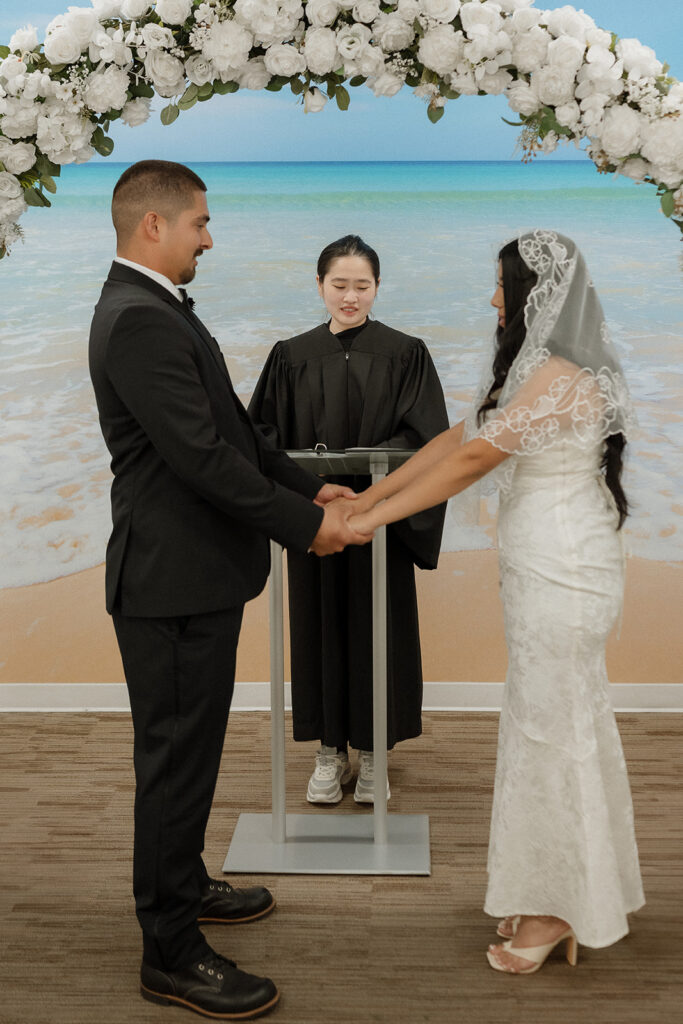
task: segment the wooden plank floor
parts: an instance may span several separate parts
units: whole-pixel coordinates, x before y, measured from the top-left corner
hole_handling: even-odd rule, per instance
[[[581,949],[576,970],[558,957],[532,977],[509,977],[490,971],[483,954],[494,937],[493,922],[482,913],[486,850],[498,716],[488,713],[429,713],[422,738],[400,745],[390,756],[392,811],[430,814],[433,874],[428,878],[289,876],[259,878],[274,889],[280,906],[267,920],[240,927],[207,926],[210,942],[249,971],[269,973],[283,990],[281,1005],[269,1018],[278,1024],[610,1024],[678,1024],[683,1013],[683,715],[627,714],[618,717],[631,777],[647,904],[632,920],[631,935],[604,951]],[[0,715],[1,904],[0,909],[0,1023],[5,1024],[146,1024],[198,1019],[185,1011],[146,1004],[138,995],[139,935],[130,893],[132,820],[132,731],[129,716],[109,714]],[[238,813],[270,810],[269,721],[265,714],[243,713],[232,716],[207,842],[206,859],[210,872],[218,875]],[[315,744],[288,743],[288,810],[302,812]],[[350,788],[338,810],[369,813],[354,804]]]

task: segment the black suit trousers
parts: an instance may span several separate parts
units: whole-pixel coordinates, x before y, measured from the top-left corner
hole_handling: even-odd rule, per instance
[[[216,612],[167,618],[126,617],[115,608],[113,618],[128,687],[134,729],[135,801],[134,890],[137,916],[143,932],[143,960],[158,969],[177,970],[194,962],[207,953],[208,945],[196,922],[207,877],[202,857],[204,837],[216,783],[234,685],[236,651],[243,611],[243,606]]]

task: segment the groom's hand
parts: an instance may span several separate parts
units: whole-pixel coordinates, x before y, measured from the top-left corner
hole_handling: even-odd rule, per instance
[[[348,519],[355,512],[354,502],[342,497],[325,505],[323,518],[320,528],[313,541],[310,550],[320,557],[341,551],[349,544],[367,544],[372,538],[372,534],[361,534],[351,529],[348,525]]]
[[[349,499],[356,499],[356,493],[350,488],[342,485],[326,483],[321,488],[314,500],[315,504],[323,507],[337,498],[341,497]]]

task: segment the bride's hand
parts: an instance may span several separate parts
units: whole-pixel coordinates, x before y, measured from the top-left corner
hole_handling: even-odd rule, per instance
[[[364,512],[360,514],[355,514],[355,503],[354,506],[354,514],[347,519],[347,523],[352,530],[364,535],[372,535],[376,527],[371,522],[371,516],[369,512]]]

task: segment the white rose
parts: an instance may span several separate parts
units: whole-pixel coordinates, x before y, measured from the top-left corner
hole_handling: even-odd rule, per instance
[[[574,74],[563,70],[552,65],[547,65],[533,73],[532,78],[533,86],[542,104],[555,107],[568,103],[574,99]]]
[[[1,122],[2,132],[7,138],[16,139],[32,137],[36,132],[38,117],[41,111],[41,105],[36,103],[24,106],[17,100],[8,101],[8,105]]]
[[[0,80],[4,80],[7,83],[18,77],[23,78],[26,74],[26,65],[18,54],[10,54],[9,56],[0,61]]]
[[[379,0],[357,0],[353,10],[353,16],[356,21],[367,24],[372,22],[380,15],[380,7]]]
[[[387,53],[399,51],[407,48],[412,45],[415,35],[413,24],[406,21],[397,13],[381,14],[373,24],[373,33],[376,40],[380,45],[383,51]]]
[[[0,137],[0,159],[6,171],[16,175],[24,173],[32,168],[36,160],[36,150],[33,144],[20,142],[14,144],[8,140]]]
[[[460,7],[460,17],[462,25],[468,37],[473,38],[478,35],[486,35],[499,32],[503,27],[503,22],[497,5],[481,4],[473,2],[467,2]]]
[[[551,41],[548,48],[548,59],[555,69],[560,69],[574,76],[582,64],[585,51],[585,45],[572,37],[564,36]]]
[[[123,123],[131,127],[137,127],[143,124],[149,119],[151,111],[151,99],[144,97],[138,97],[127,102],[123,108],[121,116]]]
[[[70,6],[64,19],[66,27],[75,33],[79,41],[82,51],[87,48],[94,32],[99,28],[99,20],[95,11],[91,8],[82,8]]]
[[[618,173],[631,179],[637,182],[644,181],[646,177],[650,175],[652,170],[651,165],[646,161],[638,157],[626,160],[619,168]]]
[[[315,28],[308,31],[306,35],[303,50],[308,68],[313,74],[325,75],[333,71],[338,61],[336,35],[331,29],[323,28]]]
[[[38,47],[38,37],[36,27],[29,25],[17,30],[10,39],[9,44],[9,48],[11,52],[30,52],[34,50]]]
[[[397,7],[397,14],[404,20],[413,23],[420,13],[420,5],[419,0],[399,0]]]
[[[461,9],[461,0],[420,0],[420,7],[423,14],[430,19],[443,23],[447,23],[453,21]]]
[[[304,113],[315,112],[319,112],[324,108],[329,98],[323,94],[320,89],[314,87],[305,91],[304,98]]]
[[[396,95],[404,85],[404,80],[388,71],[386,71],[368,83],[375,96],[386,96],[390,97]]]
[[[574,131],[578,128],[581,114],[579,104],[575,101],[558,106],[555,111],[556,118],[559,124]]]
[[[152,50],[147,56],[144,62],[145,71],[156,92],[163,97],[171,97],[176,95],[183,89],[184,81],[184,66],[179,59],[161,50]]]
[[[529,73],[541,67],[546,61],[548,54],[548,48],[551,41],[551,36],[547,31],[539,26],[534,26],[527,31],[514,37],[512,53],[513,62],[518,71],[525,73]]]
[[[125,20],[137,21],[151,10],[153,4],[148,0],[122,0],[121,7],[121,13]]]
[[[194,54],[185,61],[185,72],[189,81],[198,86],[206,84],[213,81],[216,77],[216,72],[211,61],[207,60],[202,54]]]
[[[376,78],[380,76],[383,72],[385,65],[383,52],[377,47],[371,45],[365,49],[356,63],[357,73],[367,78],[371,77]]]
[[[164,23],[172,25],[182,25],[189,18],[192,8],[191,0],[156,0],[156,13]]]
[[[170,49],[176,44],[171,30],[154,23],[150,23],[141,28],[141,35],[143,43],[149,50],[158,49]]]
[[[268,48],[265,55],[265,66],[271,75],[289,78],[300,74],[306,70],[306,60],[302,53],[294,46],[286,44],[277,44]]]
[[[220,72],[240,68],[247,62],[253,42],[253,36],[245,27],[235,21],[228,21],[212,25],[209,31],[209,35],[202,47],[202,52],[205,57],[212,62]]]
[[[479,76],[475,73],[480,90],[491,95],[499,95],[503,93],[513,81],[511,74],[502,68],[490,73],[485,73]]]
[[[72,64],[80,58],[82,50],[79,40],[75,33],[68,28],[64,27],[55,29],[51,34],[46,37],[44,45],[44,55],[48,62],[53,65]]]
[[[122,0],[91,0],[92,5],[100,21],[121,17],[121,6]]]
[[[644,124],[641,132],[643,141],[640,150],[642,156],[653,164],[654,174],[659,181],[671,188],[679,187],[683,179],[683,117],[668,118]]]
[[[308,0],[306,7],[306,16],[310,24],[316,27],[326,27],[332,24],[338,16],[340,9],[339,5],[336,0]]]
[[[542,12],[534,8],[516,10],[505,22],[505,30],[514,36],[518,34],[522,34],[539,24],[543,17]]]
[[[555,151],[557,148],[559,140],[559,136],[551,130],[543,139],[541,143],[541,148],[544,154],[549,154]]]
[[[355,4],[356,0],[338,0],[339,7],[344,10],[351,10]]]
[[[462,57],[464,48],[464,41],[462,32],[456,32],[451,25],[440,25],[427,31],[420,41],[418,52],[418,59],[427,67],[441,75],[445,75],[454,71],[456,66]]]
[[[544,20],[550,32],[557,37],[570,36],[585,44],[588,32],[596,27],[595,22],[582,11],[578,11],[569,5],[545,12]]]
[[[23,196],[23,190],[20,182],[14,175],[6,171],[0,172],[0,199],[7,201],[14,200]]]
[[[509,85],[506,92],[510,108],[514,111],[525,116],[529,116],[535,113],[541,105],[538,97],[534,89],[528,83],[521,81],[517,81]]]
[[[593,93],[592,95],[582,99],[580,103],[581,115],[581,120],[585,130],[589,134],[594,134],[598,131],[603,119],[605,107],[609,100],[609,96],[601,93]]]
[[[609,49],[612,44],[612,33],[596,27],[589,30],[586,35],[586,42],[589,47],[597,46]]]
[[[533,4],[534,0],[496,0],[499,7],[505,12],[511,14],[515,12],[522,11],[529,7]]]
[[[466,65],[462,64],[456,68],[455,73],[450,76],[450,87],[462,95],[477,95],[479,90],[476,80],[472,71],[467,69]]]
[[[654,50],[642,44],[636,39],[620,39],[617,44],[616,51],[619,58],[623,60],[625,69],[630,76],[635,78],[652,77],[659,77],[663,71],[663,65],[656,57]]]
[[[105,113],[111,110],[121,110],[126,103],[129,84],[128,73],[114,66],[110,66],[102,72],[93,72],[88,76],[84,93],[84,99],[87,106],[96,113]]]
[[[371,31],[367,26],[359,24],[345,26],[338,31],[336,35],[336,43],[338,51],[345,62],[353,61],[359,57],[368,45],[371,37]]]
[[[240,70],[237,77],[237,81],[240,87],[252,90],[260,90],[265,88],[270,81],[271,76],[265,65],[264,61],[262,57],[257,57],[249,60]]]

